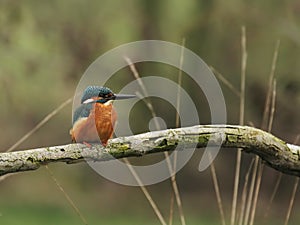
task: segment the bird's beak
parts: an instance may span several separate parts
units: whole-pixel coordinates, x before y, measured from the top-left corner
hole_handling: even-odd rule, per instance
[[[114,100],[120,100],[124,99],[135,98],[136,96],[135,95],[123,94],[115,94],[114,96]]]

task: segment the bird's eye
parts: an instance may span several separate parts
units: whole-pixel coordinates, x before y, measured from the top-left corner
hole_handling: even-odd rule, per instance
[[[110,93],[108,94],[107,94],[103,97],[105,98],[109,98],[113,95]]]

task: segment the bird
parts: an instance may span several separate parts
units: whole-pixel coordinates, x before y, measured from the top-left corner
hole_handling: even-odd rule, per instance
[[[114,132],[114,128],[117,118],[117,114],[112,104],[114,100],[127,99],[137,97],[134,95],[120,94],[116,94],[112,92],[112,90],[107,87],[99,86],[88,86],[84,91],[81,99],[81,103],[79,107],[74,111],[73,118],[73,125],[70,131],[72,142],[79,143],[83,143],[89,145],[89,143],[95,143],[100,141],[103,146],[107,145],[109,139],[112,138]]]

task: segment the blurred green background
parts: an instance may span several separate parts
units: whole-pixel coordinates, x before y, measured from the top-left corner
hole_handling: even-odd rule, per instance
[[[0,137],[1,151],[5,151],[31,129],[50,112],[67,99],[73,96],[79,79],[87,68],[98,56],[115,47],[129,42],[147,39],[158,39],[181,44],[184,37],[186,41],[185,46],[199,55],[208,65],[212,65],[228,79],[235,87],[239,89],[241,56],[241,26],[246,25],[248,58],[246,85],[246,106],[245,121],[260,127],[275,43],[280,38],[280,47],[276,70],[277,88],[276,108],[272,133],[291,143],[300,132],[300,74],[300,1],[282,1],[200,0],[171,0],[85,1],[71,0],[59,1],[22,1],[0,0],[0,122],[2,131]],[[160,224],[149,204],[138,187],[128,187],[113,183],[101,177],[85,164],[74,165],[56,164],[49,165],[56,177],[87,219],[90,224]],[[11,176],[0,182],[0,224],[10,225],[19,224],[83,224],[44,168],[37,171],[23,173]],[[202,152],[200,149],[193,158],[178,174],[177,179],[183,203],[187,224],[220,224],[217,202],[209,170],[200,173],[197,168]],[[289,176],[284,176],[268,217],[263,217],[266,205],[270,198],[277,176],[277,171],[265,168],[257,210],[257,224],[283,224],[289,202],[294,178]],[[69,132],[72,112],[71,105],[69,105],[17,149],[22,149],[63,144],[70,142]],[[236,150],[224,148],[215,160],[227,220],[230,215]],[[166,219],[169,217],[169,208],[172,191],[169,180],[150,187],[150,191]],[[202,114],[201,123],[210,123],[208,107],[201,107],[206,102],[190,79],[183,78],[183,86],[194,99]],[[239,99],[225,86],[221,84],[227,104],[228,123],[237,124],[239,112]],[[150,112],[141,104],[134,110],[131,123],[137,133],[147,131],[147,124],[150,119]],[[134,79],[128,67],[120,76],[111,81],[110,86],[113,90],[119,90],[123,84]],[[164,117],[170,127],[174,127],[174,114],[170,114],[164,103],[158,101],[155,106],[160,115]],[[300,208],[299,196],[296,196],[294,208],[291,215],[290,224],[299,224],[300,218],[298,212]],[[242,182],[252,156],[243,153],[242,168]],[[151,65],[137,65],[141,76],[152,71]],[[175,207],[174,224],[180,224],[176,206]],[[152,160],[146,157],[138,160]]]

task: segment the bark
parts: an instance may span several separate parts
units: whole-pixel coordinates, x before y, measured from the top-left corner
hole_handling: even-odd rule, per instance
[[[226,148],[241,148],[246,152],[257,155],[269,166],[284,173],[300,177],[300,146],[289,144],[267,132],[252,127],[231,125],[197,125],[197,126],[182,128],[157,131],[126,137],[111,139],[106,147],[99,144],[94,144],[90,146],[83,144],[72,144],[48,147],[43,147],[34,149],[11,152],[0,153],[0,176],[5,174],[38,169],[41,165],[45,165],[54,162],[58,162],[75,163],[87,160],[100,161],[111,160],[112,156],[117,159],[126,157],[141,156],[158,152],[171,151],[175,149],[180,151],[184,150],[189,151],[189,147],[197,145],[197,148],[202,148],[207,146],[208,140],[213,145],[217,146],[222,141],[221,147]]]

